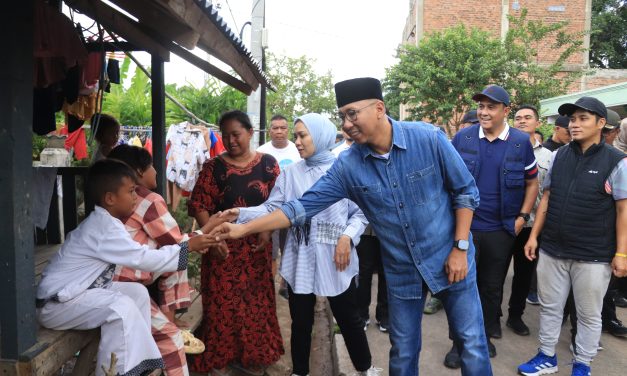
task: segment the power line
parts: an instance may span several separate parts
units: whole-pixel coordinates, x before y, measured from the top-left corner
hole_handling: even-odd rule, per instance
[[[234,23],[235,29],[236,30],[240,30],[238,26],[235,18],[230,5],[228,0],[225,0],[226,3]]]

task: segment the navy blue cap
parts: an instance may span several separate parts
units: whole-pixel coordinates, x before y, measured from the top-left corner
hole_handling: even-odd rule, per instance
[[[474,123],[478,122],[477,113],[477,111],[475,110],[470,110],[472,111],[468,111],[463,117],[461,121],[461,124],[470,123]]]
[[[567,103],[562,105],[558,108],[558,112],[560,115],[571,116],[576,110],[581,109],[595,114],[603,118],[607,119],[607,109],[605,105],[597,99],[593,97],[581,97],[574,103]]]
[[[570,119],[568,116],[559,116],[555,121],[555,126],[559,126],[564,128],[568,128],[569,127]]]
[[[473,95],[472,99],[475,101],[479,101],[486,98],[494,102],[502,103],[506,106],[510,106],[510,99],[509,95],[505,89],[497,85],[491,85],[487,87],[480,93]]]

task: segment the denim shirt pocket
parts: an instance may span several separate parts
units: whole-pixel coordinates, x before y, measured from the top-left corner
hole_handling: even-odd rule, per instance
[[[407,177],[409,187],[414,200],[414,204],[419,205],[423,205],[436,194],[436,177],[434,164],[430,166],[417,171],[411,172],[406,175]]]
[[[366,213],[376,213],[378,207],[382,205],[382,187],[380,183],[369,185],[355,185],[351,187],[356,197],[356,202],[360,208]]]

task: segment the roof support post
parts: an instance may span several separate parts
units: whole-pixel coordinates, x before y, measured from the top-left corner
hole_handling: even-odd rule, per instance
[[[0,325],[2,329],[0,358],[15,359],[35,343],[37,328],[35,313],[34,239],[33,224],[31,215],[32,163],[33,55],[33,27],[34,1],[20,1],[13,4],[10,11],[0,12],[0,22],[2,34],[12,36],[6,39],[6,51],[12,51],[0,60],[0,85],[3,93],[0,97],[0,112],[2,116],[0,123],[0,149],[3,157],[0,166],[0,184],[3,190],[0,199],[0,291],[3,301],[0,307]]]
[[[152,129],[153,151],[153,164],[157,172],[157,187],[156,191],[165,198],[166,196],[165,160],[166,156],[165,149],[165,95],[164,72],[164,60],[156,54],[151,54],[151,71],[152,81],[151,85],[152,103]]]

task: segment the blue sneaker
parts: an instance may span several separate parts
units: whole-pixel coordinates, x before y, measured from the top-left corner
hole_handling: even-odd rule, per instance
[[[571,376],[590,376],[591,374],[590,370],[590,366],[584,364],[579,362],[574,362],[573,365]]]
[[[538,376],[548,374],[552,374],[558,372],[557,355],[550,357],[539,351],[538,354],[526,363],[522,364],[518,367],[518,371],[521,375],[530,376]]]
[[[527,303],[533,305],[538,305],[540,304],[537,293],[533,292],[530,292],[527,297],[526,300]]]

